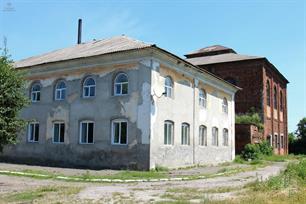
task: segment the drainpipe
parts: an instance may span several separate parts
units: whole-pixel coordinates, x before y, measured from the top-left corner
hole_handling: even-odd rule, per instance
[[[196,79],[194,79],[193,92],[193,164],[195,164],[195,138],[196,134],[194,133],[196,132],[195,127],[196,129],[195,124],[195,118],[196,116],[195,117],[196,112],[195,114],[196,109],[195,111],[196,101],[195,88],[198,87],[198,80]]]

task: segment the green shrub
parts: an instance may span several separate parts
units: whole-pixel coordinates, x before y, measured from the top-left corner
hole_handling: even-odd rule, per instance
[[[262,155],[264,155],[271,156],[273,153],[273,149],[269,143],[269,142],[265,140],[258,144],[259,146],[259,150]]]
[[[257,160],[264,156],[271,156],[273,153],[273,149],[266,140],[262,142],[257,144],[247,144],[242,152],[242,158],[246,160],[250,160],[249,159],[253,160]]]
[[[259,114],[255,112],[251,112],[249,113],[236,115],[235,119],[235,123],[238,124],[252,124],[258,127],[259,131],[263,131],[263,124]]]
[[[248,159],[255,160],[260,158],[260,152],[259,145],[257,144],[247,144],[242,152],[242,157],[246,160],[250,160]]]

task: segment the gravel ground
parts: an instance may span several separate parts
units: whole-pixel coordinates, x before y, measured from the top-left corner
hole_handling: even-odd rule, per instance
[[[20,164],[0,163],[0,170],[20,171],[27,170],[32,170],[50,172],[50,173],[59,174],[67,176],[75,176],[82,175],[88,173],[92,175],[98,176],[113,175],[120,172],[120,170],[112,170],[108,169],[98,170],[83,169],[67,168],[62,168],[42,166],[28,165]],[[169,170],[168,175],[170,177],[175,177],[188,176],[204,174],[212,174],[217,173],[221,170],[225,168],[235,168],[239,167],[243,168],[249,165],[246,165],[233,163],[229,163],[226,166],[222,165],[208,166],[188,168],[178,169]]]
[[[246,184],[254,181],[257,179],[261,180],[265,180],[271,176],[276,175],[286,167],[286,163],[274,163],[272,165],[252,171],[244,172],[229,176],[206,179],[187,181],[158,182],[150,183],[139,183],[131,185],[125,184],[118,184],[109,186],[105,186],[87,187],[80,192],[78,196],[82,199],[90,199],[94,201],[106,199],[108,200],[111,199],[114,193],[118,194],[118,193],[125,197],[132,199],[132,200],[146,203],[153,200],[157,201],[161,200],[160,196],[166,193],[167,189],[172,188],[185,188],[206,189],[211,189],[223,187],[242,187]],[[220,193],[219,195],[215,194],[207,196],[216,199],[220,199],[233,195],[229,193]]]
[[[285,168],[286,163],[272,163],[274,164],[252,171],[244,172],[233,175],[213,178],[187,181],[152,182],[123,184],[118,183],[116,184],[69,182],[46,179],[46,180],[12,176],[0,175],[0,195],[15,192],[19,192],[44,186],[61,186],[65,185],[82,187],[82,190],[74,197],[78,200],[83,200],[100,203],[101,202],[105,202],[109,203],[116,202],[116,199],[124,202],[125,200],[134,202],[147,203],[151,201],[157,201],[162,200],[161,196],[166,193],[169,188],[179,188],[214,189],[224,187],[239,188],[250,182],[254,181],[257,179],[264,180],[273,175],[275,175]],[[181,170],[178,170],[175,175],[185,174],[189,172],[197,173],[201,172],[212,173],[226,167],[223,166],[218,168],[212,167],[205,167]],[[235,193],[228,192],[226,193],[218,193],[208,194],[208,197],[214,199],[224,199],[235,195]],[[32,168],[33,166],[28,167],[24,165],[1,164],[0,168],[9,167],[13,170],[19,170]],[[56,168],[51,171],[67,172],[71,175],[75,175],[85,170],[79,170]],[[72,170],[76,174],[71,174],[68,170]],[[110,172],[107,170],[103,170],[103,173]],[[52,167],[42,167],[45,168],[50,168]],[[99,170],[98,173],[102,173]]]

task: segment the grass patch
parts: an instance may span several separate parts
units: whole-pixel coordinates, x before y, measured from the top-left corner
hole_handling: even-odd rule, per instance
[[[50,192],[57,192],[58,190],[54,187],[43,187],[33,191],[28,191],[12,194],[4,198],[6,200],[11,202],[16,201],[32,201],[39,198],[43,197],[46,194]]]
[[[53,197],[55,202],[57,198],[62,197],[67,197],[67,196],[76,194],[82,189],[79,187],[75,187],[55,186],[44,186],[46,187],[41,187],[34,190],[27,191],[15,193],[10,194],[3,197],[0,199],[6,202],[31,202],[42,200],[44,197],[52,195],[51,198]]]

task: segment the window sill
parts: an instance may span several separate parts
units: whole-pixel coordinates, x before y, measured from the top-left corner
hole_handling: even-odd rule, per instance
[[[113,143],[110,145],[117,146],[128,146],[128,144],[121,144]]]

